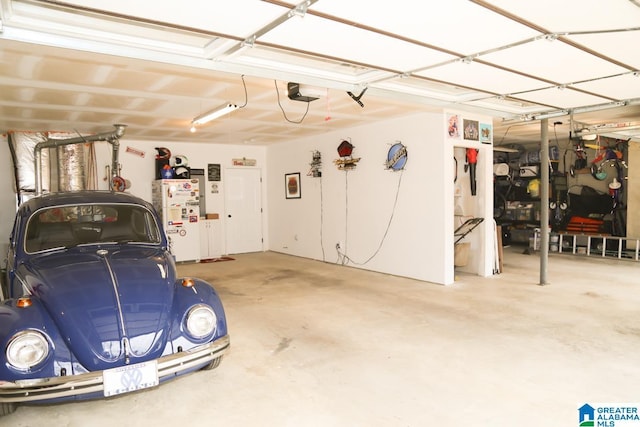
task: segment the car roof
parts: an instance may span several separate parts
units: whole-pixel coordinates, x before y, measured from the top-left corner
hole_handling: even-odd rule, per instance
[[[21,205],[20,209],[26,209],[27,211],[34,212],[39,209],[54,206],[80,204],[109,203],[110,204],[137,204],[142,205],[149,209],[153,210],[152,205],[146,201],[129,193],[108,191],[90,190],[83,190],[81,191],[50,193],[32,198],[26,201]]]

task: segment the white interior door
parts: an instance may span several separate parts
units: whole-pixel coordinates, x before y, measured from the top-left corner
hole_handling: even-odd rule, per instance
[[[261,169],[249,169],[231,168],[225,170],[225,221],[227,253],[232,254],[263,251],[262,210],[261,181]]]

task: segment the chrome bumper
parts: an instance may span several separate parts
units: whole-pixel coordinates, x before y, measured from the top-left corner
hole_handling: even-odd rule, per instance
[[[22,380],[14,382],[0,382],[0,402],[13,403],[35,402],[104,392],[103,377],[103,371],[97,371],[83,374],[27,380]],[[230,340],[228,334],[211,343],[178,353],[173,354],[157,359],[158,377],[159,381],[206,364],[223,355],[230,346]]]

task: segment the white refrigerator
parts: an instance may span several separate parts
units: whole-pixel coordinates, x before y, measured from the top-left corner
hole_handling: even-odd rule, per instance
[[[164,229],[169,241],[169,247],[177,262],[188,261],[200,261],[200,243],[199,216],[200,212],[198,179],[163,179],[152,182],[152,203],[162,219]]]

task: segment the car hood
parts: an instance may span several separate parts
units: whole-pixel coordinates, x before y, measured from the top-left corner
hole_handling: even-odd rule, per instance
[[[64,252],[47,254],[33,259],[25,266],[33,294],[40,299],[51,315],[70,349],[84,367],[90,370],[99,370],[122,364],[126,356],[132,362],[153,359],[161,355],[169,335],[175,275],[173,267],[161,249],[134,247],[112,250],[91,248],[73,248]]]

